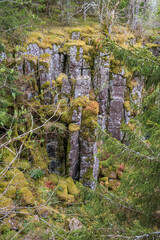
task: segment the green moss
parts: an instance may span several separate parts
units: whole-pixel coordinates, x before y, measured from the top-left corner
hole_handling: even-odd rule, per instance
[[[95,181],[95,179],[93,177],[93,168],[91,167],[90,166],[84,174],[83,174],[81,182],[84,183],[91,183],[91,181]]]
[[[83,48],[83,54],[86,55],[90,52],[92,52],[94,49],[94,47],[86,44],[86,42],[81,40],[69,40],[69,41],[65,43],[63,49],[62,47],[61,52],[69,52],[71,47],[74,46],[78,47],[77,48],[77,56],[80,48],[80,47]]]
[[[124,68],[124,72],[125,70],[124,76],[125,78],[129,78],[130,79],[132,77],[133,73],[134,72],[130,71],[125,67]]]
[[[29,149],[30,149],[30,151],[33,157],[33,162],[34,166],[42,169],[43,170],[48,168],[49,160],[49,158],[46,151],[45,147],[41,147],[41,146],[35,143],[33,143],[25,142],[25,146]]]
[[[97,101],[89,101],[88,104],[86,104],[85,108],[83,110],[83,117],[96,116],[98,115],[99,111],[99,105]]]
[[[23,209],[20,209],[19,214],[20,217],[24,217],[25,219],[29,218],[31,213],[25,208],[21,208]]]
[[[33,65],[34,67],[37,66],[37,62],[38,60],[37,56],[31,55],[25,55],[25,59]]]
[[[29,185],[25,178],[24,174],[16,168],[12,168],[14,169],[8,171],[5,176],[5,178],[10,181],[11,181],[10,184],[14,185],[16,188],[17,189],[28,186]]]
[[[68,79],[66,74],[62,73],[61,73],[56,80],[56,84],[57,82],[58,86],[62,86],[63,80],[64,79]]]
[[[47,71],[47,73],[50,67],[50,63],[51,59],[49,54],[43,54],[41,55],[40,56],[39,61],[39,65],[44,67]]]
[[[10,227],[5,224],[1,224],[0,227],[0,233],[2,234],[6,234],[4,233],[10,232]]]
[[[68,203],[73,203],[75,200],[74,196],[70,194],[66,194],[62,192],[57,192],[57,196],[63,201],[67,202]]]
[[[21,188],[19,191],[19,192],[21,199],[21,203],[25,205],[34,205],[35,204],[35,200],[32,194],[32,193],[28,188],[24,187],[25,188]]]
[[[89,100],[86,96],[82,97],[79,97],[75,99],[72,100],[71,104],[73,108],[84,107],[88,104]]]
[[[108,183],[108,177],[103,177],[99,179],[100,183],[102,180],[102,182],[106,182],[107,181]]]
[[[80,126],[76,125],[78,124],[70,123],[68,128],[70,132],[79,131],[80,130]]]
[[[68,190],[66,181],[64,179],[60,179],[60,181],[57,188],[58,191],[56,192],[63,192],[64,194],[68,194]]]
[[[75,200],[74,196],[70,194],[67,193],[69,193],[69,189],[71,190],[70,186],[68,189],[68,184],[72,182],[68,179],[66,182],[66,179],[60,179],[60,181],[57,187],[56,195],[62,200],[68,203],[73,203]],[[72,188],[73,192],[76,193],[76,189],[74,188]]]
[[[48,176],[48,180],[56,184],[58,184],[58,181],[59,183],[60,177],[56,174],[51,174]]]
[[[127,80],[127,85],[130,89],[132,92],[132,89],[138,85],[138,82],[136,80],[129,78]]]
[[[5,194],[6,197],[9,198],[15,198],[16,191],[16,187],[12,186],[9,186],[7,189],[7,190]]]
[[[90,53],[93,54],[94,50],[94,47],[89,45],[84,45],[83,48],[83,54],[86,55]]]
[[[51,82],[47,81],[41,86],[41,89],[45,90],[46,89],[49,87],[50,87],[50,83]]]
[[[18,163],[17,162],[15,166],[19,169],[18,170],[22,171],[26,171],[31,169],[31,166],[28,161],[24,160],[20,160]]]
[[[37,79],[32,77],[33,78],[30,78],[31,83],[34,90],[35,90],[38,94],[39,90],[37,83]]]
[[[69,176],[66,180],[67,183],[68,193],[75,196],[76,198],[78,196],[79,192],[79,191],[76,186],[72,178],[70,177]]]
[[[127,111],[130,111],[131,110],[130,101],[124,101],[124,106]]]
[[[104,56],[106,57],[102,57],[102,60],[107,61],[105,62],[109,61],[109,60],[108,56]]]
[[[61,120],[64,122],[69,124],[72,120],[72,112],[73,112],[71,108],[67,109],[67,111],[64,111],[61,116]]]
[[[10,151],[8,151],[7,149],[3,151],[3,156],[2,160],[5,165],[7,165],[14,159],[15,155]],[[13,150],[14,152],[14,149],[10,149]]]
[[[126,90],[125,88],[124,99],[126,101],[130,101],[130,91],[128,87]]]
[[[131,94],[131,96],[133,100],[137,100],[139,96],[138,93],[134,93],[136,94]]]
[[[4,188],[7,187],[8,183],[9,182],[4,181],[2,182],[1,180],[0,184],[0,188]]]
[[[86,118],[82,118],[82,125],[89,128],[95,129],[97,126],[97,122],[98,124],[97,118],[90,116]]]
[[[147,43],[146,45],[148,49],[160,47],[160,45],[152,43]]]
[[[51,55],[47,53],[44,53],[40,55],[41,60],[42,59],[47,59],[45,58],[50,59]]]
[[[108,186],[110,188],[115,191],[116,190],[117,190],[120,184],[120,181],[115,179],[111,181],[109,181]]]
[[[3,212],[4,210],[4,214],[8,212],[8,213],[14,208],[14,204],[11,198],[6,198],[5,196],[1,196],[3,197],[0,197],[0,210],[1,208]]]
[[[96,27],[92,27],[87,25],[86,26],[76,27],[71,28],[70,26],[70,28],[66,27],[65,30],[66,31],[70,33],[76,32],[80,32],[83,36],[84,32],[85,34],[89,34],[91,37],[92,34],[96,34],[98,29],[98,28],[95,24],[94,26]]]
[[[88,63],[89,61],[89,64],[92,60],[92,58],[91,57],[87,55],[83,55],[83,59]]]
[[[116,67],[111,67],[111,70],[110,71],[114,74],[122,74],[122,67],[120,66],[114,66]]]

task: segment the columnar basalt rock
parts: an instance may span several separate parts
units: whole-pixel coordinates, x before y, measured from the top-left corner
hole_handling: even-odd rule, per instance
[[[110,100],[109,112],[108,121],[108,130],[112,137],[119,139],[117,140],[122,140],[122,134],[120,128],[122,121],[124,117],[124,94],[126,82],[126,80],[122,75],[112,74],[112,78],[110,81],[110,89],[109,87],[110,93]]]
[[[81,74],[82,72],[83,56],[83,48],[81,47],[80,46],[78,50],[78,47],[73,45],[73,46],[70,47],[69,60],[69,78],[74,79],[78,78],[76,77],[83,75]]]
[[[65,153],[64,138],[55,134],[53,135],[55,136],[50,137],[50,139],[48,135],[48,142],[46,148],[50,161],[49,166],[50,171],[57,174],[65,174]]]
[[[83,77],[78,77],[76,81],[75,87],[75,91],[74,98],[81,97],[85,96],[89,98],[89,94],[91,82],[91,80],[89,76],[81,76]]]
[[[28,75],[28,84],[26,84],[25,89],[25,91],[28,95],[28,99],[30,99],[34,97],[39,91],[38,85],[37,82],[37,77],[38,73],[37,69],[38,59],[36,56],[32,55],[25,55],[24,62],[24,68],[21,64],[22,67],[20,68],[24,69],[24,73],[27,77]]]
[[[77,180],[79,179],[79,164],[80,166],[79,159],[79,131],[80,127],[78,125],[74,124],[71,123],[69,127],[69,135],[70,135],[68,143],[68,167],[70,176],[74,179]]]
[[[136,105],[141,100],[143,84],[137,77],[132,78],[132,73],[128,73],[119,61],[115,60],[111,54],[99,47],[95,46],[96,42],[89,34],[92,29],[86,34],[84,28],[82,33],[76,30],[69,33],[71,39],[61,39],[50,36],[44,36],[33,34],[35,41],[31,38],[24,54],[25,58],[24,73],[27,75],[31,74],[34,78],[38,86],[37,93],[41,95],[44,93],[44,98],[39,100],[44,104],[55,105],[60,104],[58,122],[64,126],[67,130],[64,136],[60,136],[55,132],[50,130],[52,134],[47,135],[47,150],[50,160],[50,171],[60,174],[68,173],[73,179],[80,180],[85,185],[94,189],[96,185],[96,181],[98,173],[99,160],[96,156],[97,150],[97,122],[104,131],[107,127],[109,133],[118,140],[122,140],[123,135],[120,129],[123,120],[127,123],[134,114],[131,108],[130,101],[133,101]],[[30,98],[34,96],[33,93]]]
[[[98,56],[96,57],[94,62],[95,70],[93,78],[93,84],[95,92],[97,91],[97,100],[99,104],[99,119],[98,121],[103,130],[105,130],[106,126],[107,117],[108,105],[108,97],[109,79],[109,57],[108,53],[104,53],[100,52]]]

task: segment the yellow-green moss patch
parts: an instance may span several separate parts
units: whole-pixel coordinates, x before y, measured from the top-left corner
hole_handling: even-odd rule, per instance
[[[68,193],[72,195],[77,196],[79,193],[79,191],[76,186],[72,178],[70,177],[69,176],[66,180],[67,183]]]
[[[11,198],[7,198],[4,196],[3,195],[0,199],[0,205],[1,213],[0,214],[4,215],[8,213],[13,209],[14,209],[14,204]]]
[[[31,191],[26,187],[22,188],[19,190],[19,192],[21,199],[21,203],[25,205],[34,205],[35,201],[34,197],[33,196]]]
[[[41,86],[41,89],[45,90],[46,89],[49,87],[50,87],[50,83],[51,82],[47,81]]]
[[[63,79],[68,79],[66,74],[61,73],[56,80],[57,83],[60,87],[62,85],[63,81]]]
[[[9,186],[7,189],[7,190],[5,194],[6,197],[9,198],[15,198],[16,191],[16,187],[12,186]]]
[[[130,101],[124,101],[124,106],[127,111],[130,111],[131,110]]]
[[[14,185],[16,188],[17,189],[28,186],[29,185],[25,178],[23,173],[16,168],[15,168],[11,170],[10,170],[7,172],[5,178],[6,176],[6,179],[10,181],[10,184]]]
[[[83,105],[83,107],[87,105],[89,101],[89,99],[85,96],[83,97],[79,97],[73,100],[72,99],[71,105],[72,103],[73,108],[82,107]]]
[[[80,130],[80,126],[76,125],[78,124],[70,123],[68,128],[70,132],[79,131]]]

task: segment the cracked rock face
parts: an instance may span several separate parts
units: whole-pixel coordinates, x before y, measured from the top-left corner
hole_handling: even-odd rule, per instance
[[[25,60],[20,68],[23,69],[23,74],[27,75],[32,74],[36,82],[34,86],[28,87],[30,95],[29,98],[32,98],[42,90],[47,92],[44,96],[44,100],[40,99],[43,105],[55,105],[61,102],[60,113],[57,121],[60,123],[59,132],[52,130],[50,134],[46,133],[47,139],[47,143],[46,147],[50,160],[49,168],[51,172],[59,174],[68,174],[74,179],[79,180],[85,185],[95,190],[98,171],[99,161],[96,155],[97,151],[97,122],[104,131],[106,128],[111,136],[119,140],[123,140],[123,134],[120,129],[122,121],[128,123],[132,115],[132,110],[130,106],[130,100],[138,104],[142,97],[143,81],[136,77],[128,76],[126,77],[124,68],[115,62],[111,68],[110,53],[97,49],[94,45],[90,46],[92,42],[89,36],[86,43],[80,32],[73,32],[66,49],[63,48],[64,44],[54,43],[51,47],[42,48],[36,43],[28,44],[27,50],[24,54]],[[61,129],[65,129],[64,133]],[[118,70],[122,67],[121,71]]]
[[[81,76],[77,78],[76,82],[75,91],[74,98],[85,96],[89,98],[90,85],[91,81],[90,77],[88,76]]]

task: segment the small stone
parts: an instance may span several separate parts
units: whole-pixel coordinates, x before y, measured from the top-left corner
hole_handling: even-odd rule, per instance
[[[68,219],[69,223],[69,227],[70,231],[72,231],[83,228],[83,225],[82,224],[78,219],[74,218],[72,219]]]

